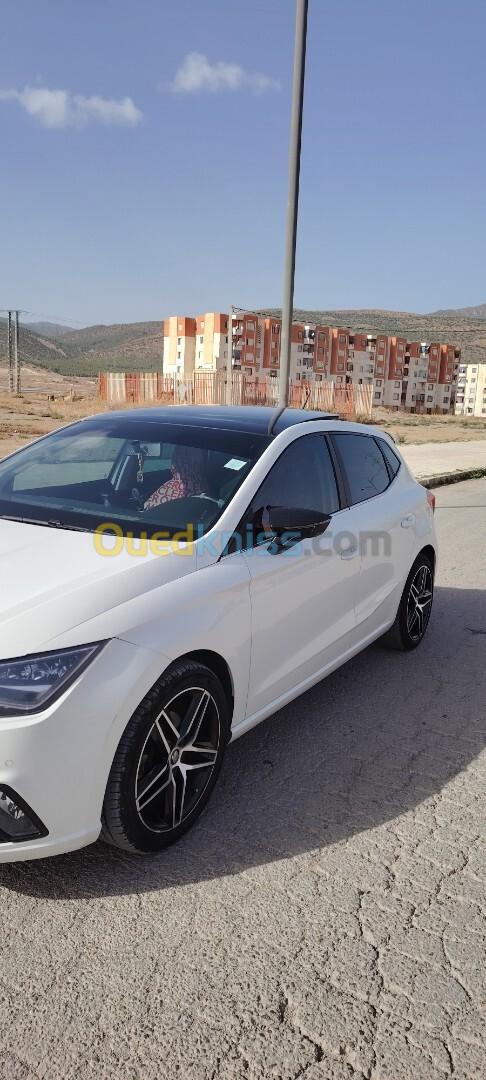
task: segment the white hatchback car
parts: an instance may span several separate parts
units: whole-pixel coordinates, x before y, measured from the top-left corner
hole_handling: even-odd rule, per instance
[[[179,837],[199,816],[216,782],[227,743],[273,713],[385,633],[396,647],[413,650],[425,633],[431,612],[436,554],[432,496],[413,479],[390,437],[376,429],[305,411],[215,406],[154,408],[99,415],[63,428],[5,459],[0,468],[0,862],[54,855],[90,844],[99,837],[132,852],[157,852]]]

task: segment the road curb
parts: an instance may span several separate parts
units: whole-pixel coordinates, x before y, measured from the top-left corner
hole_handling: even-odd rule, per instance
[[[436,476],[423,479],[417,477],[418,481],[426,488],[433,488],[455,483],[466,480],[480,478],[486,475],[486,467],[483,466],[449,473],[440,474]]]

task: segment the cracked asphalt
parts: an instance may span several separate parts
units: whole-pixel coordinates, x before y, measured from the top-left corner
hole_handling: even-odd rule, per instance
[[[1,931],[0,976],[0,1080],[173,1080],[259,1080],[265,1078],[320,1080],[469,1080],[486,1076],[484,1017],[486,1003],[485,916],[486,557],[486,483],[483,478],[439,490],[437,516],[441,553],[435,608],[427,638],[416,654],[400,655],[374,646],[230,748],[219,786],[203,819],[184,841],[157,860],[131,858],[98,844],[80,853],[40,863],[0,867]]]

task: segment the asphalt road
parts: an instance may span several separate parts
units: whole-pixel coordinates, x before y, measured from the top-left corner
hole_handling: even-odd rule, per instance
[[[425,642],[415,655],[394,654],[376,645],[230,748],[220,784],[202,821],[180,845],[155,861],[120,855],[98,844],[82,853],[36,864],[0,867],[1,935],[0,970],[0,1080],[174,1080],[283,1078],[313,1080],[432,1080],[452,1076],[457,1080],[486,1076],[484,1009],[486,1004],[485,915],[486,557],[486,483],[485,479],[443,488],[437,494],[441,560],[433,619]]]

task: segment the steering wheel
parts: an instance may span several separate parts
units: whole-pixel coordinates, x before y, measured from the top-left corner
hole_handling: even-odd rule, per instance
[[[125,506],[133,506],[138,510],[143,510],[143,497],[138,488],[134,486],[130,491],[124,490],[116,490],[109,481],[107,486],[100,492],[105,508]]]

